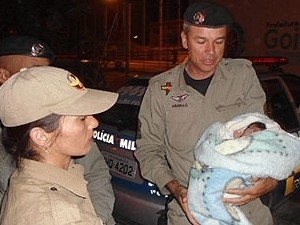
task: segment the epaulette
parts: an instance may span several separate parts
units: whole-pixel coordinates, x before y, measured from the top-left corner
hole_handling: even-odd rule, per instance
[[[252,67],[252,62],[250,60],[241,58],[228,58],[224,59],[224,65],[227,66],[232,67],[233,65],[236,66],[243,66]]]
[[[149,80],[149,85],[150,83],[161,82],[166,82],[166,80],[173,80],[173,76],[176,75],[175,71],[177,70],[174,68],[176,67],[172,68],[168,70],[156,75]]]

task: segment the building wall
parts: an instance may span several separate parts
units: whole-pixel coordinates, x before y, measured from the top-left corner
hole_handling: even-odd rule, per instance
[[[232,13],[238,25],[240,25],[237,31],[239,36],[241,36],[239,41],[243,49],[242,56],[284,56],[289,58],[289,65],[284,67],[291,72],[300,74],[300,65],[299,67],[300,58],[300,0],[274,0],[270,1],[266,0],[214,0],[217,2],[224,4]]]

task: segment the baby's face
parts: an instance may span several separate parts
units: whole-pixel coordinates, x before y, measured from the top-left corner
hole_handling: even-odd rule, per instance
[[[253,124],[254,125],[251,125],[243,131],[242,135],[240,136],[248,136],[253,133],[256,132],[263,130],[264,129],[260,128]]]

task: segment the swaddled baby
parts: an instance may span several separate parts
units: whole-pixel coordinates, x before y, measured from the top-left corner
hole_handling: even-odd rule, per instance
[[[241,210],[236,206],[225,204],[222,200],[226,189],[239,188],[244,188],[252,185],[252,179],[256,177],[271,177],[278,180],[287,178],[299,164],[300,160],[300,139],[282,130],[278,124],[264,115],[257,113],[249,113],[236,117],[225,124],[217,123],[212,124],[203,134],[197,144],[195,150],[195,154],[196,160],[190,174],[189,189],[188,187],[189,208],[197,220],[203,225],[207,224],[214,225],[244,225],[251,224]],[[236,197],[234,196],[224,196],[227,197]]]

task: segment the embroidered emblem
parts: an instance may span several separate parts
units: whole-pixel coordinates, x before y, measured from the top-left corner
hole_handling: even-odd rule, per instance
[[[37,57],[43,55],[45,50],[43,45],[41,44],[33,44],[31,48],[31,52],[30,54],[35,57]]]
[[[162,90],[166,91],[166,95],[168,95],[171,90],[172,86],[172,83],[170,82],[166,82],[166,84],[162,86],[161,85],[161,90]]]
[[[84,86],[78,78],[74,75],[69,73],[67,79],[71,82],[70,85],[72,87],[74,87],[79,90],[85,90],[85,87]]]
[[[200,12],[196,12],[198,13],[195,13],[193,17],[194,21],[194,23],[198,25],[202,24],[205,20],[205,16]]]
[[[181,102],[185,100],[188,96],[188,94],[181,94],[183,95],[173,96],[171,97],[172,99],[178,102]]]

